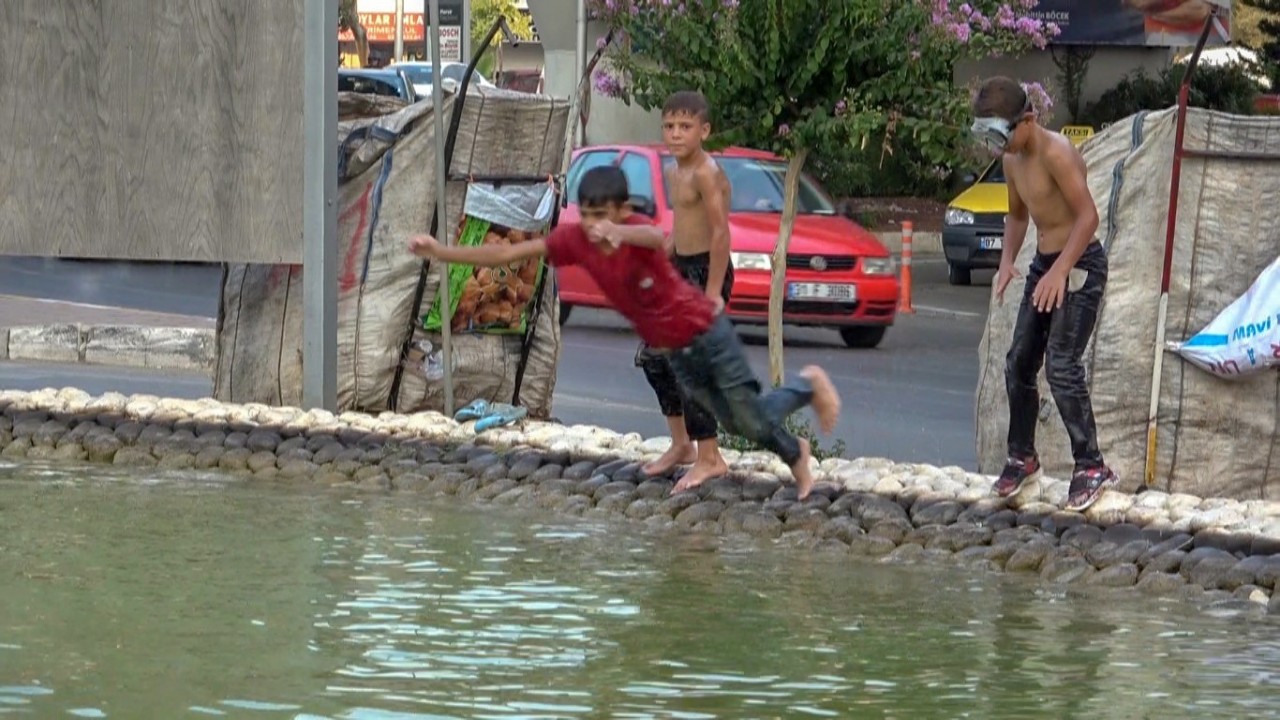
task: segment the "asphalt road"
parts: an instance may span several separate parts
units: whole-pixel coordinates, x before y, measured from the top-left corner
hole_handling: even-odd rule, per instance
[[[845,410],[835,436],[845,441],[849,455],[865,455],[974,468],[973,400],[978,368],[977,348],[983,328],[991,274],[975,274],[975,287],[957,288],[946,285],[945,266],[939,260],[917,259],[914,299],[917,315],[902,315],[876,350],[846,350],[834,331],[787,328],[786,367],[789,373],[811,363],[827,368],[843,397]],[[220,271],[214,266],[65,261],[31,258],[0,258],[0,293],[101,306],[208,317],[216,314]],[[565,328],[554,414],[564,422],[597,424],[650,436],[665,434],[665,424],[649,388],[633,362],[637,341],[623,320],[611,312],[577,308]],[[74,385],[94,394],[110,391],[147,392],[180,397],[208,396],[212,383],[203,376],[79,365],[69,366],[0,362],[0,387],[26,389]],[[768,361],[763,328],[742,328],[751,363],[762,378],[767,378]],[[0,318],[0,325],[41,321],[37,318]]]

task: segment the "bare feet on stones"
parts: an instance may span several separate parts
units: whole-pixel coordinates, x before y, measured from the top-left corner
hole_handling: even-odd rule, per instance
[[[697,447],[692,443],[678,445],[674,444],[658,458],[642,466],[641,470],[647,476],[653,478],[665,476],[671,472],[676,466],[694,463],[697,459]]]
[[[672,495],[693,489],[712,479],[725,476],[729,473],[729,467],[720,454],[716,453],[714,458],[709,460],[700,457],[683,475],[672,489]]]
[[[812,406],[823,433],[828,435],[832,433],[839,419],[841,401],[834,385],[825,371],[816,365],[806,366],[799,374],[809,381],[813,389],[813,395]]]

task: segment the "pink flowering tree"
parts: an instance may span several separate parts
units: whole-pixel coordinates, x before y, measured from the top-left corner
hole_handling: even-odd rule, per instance
[[[966,147],[971,96],[953,82],[952,68],[962,58],[1019,53],[1031,47],[1043,48],[1059,29],[1027,15],[1037,0],[951,2],[942,0],[587,0],[595,18],[609,24],[614,34],[594,81],[598,91],[647,109],[660,108],[669,93],[683,89],[700,89],[712,108],[713,136],[718,145],[738,144],[777,152],[789,159],[780,232],[774,254],[769,320],[771,375],[776,385],[782,378],[781,316],[785,259],[795,218],[798,182],[807,158],[817,156],[830,163],[861,156],[878,142],[889,153],[895,142],[909,141],[930,164],[948,166]]]

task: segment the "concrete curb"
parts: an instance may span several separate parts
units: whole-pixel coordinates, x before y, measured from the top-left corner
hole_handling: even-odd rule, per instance
[[[940,232],[922,232],[918,231],[913,234],[912,248],[914,257],[943,257],[942,235]],[[873,234],[894,254],[900,256],[902,243],[902,236],[901,231],[881,231]]]
[[[211,328],[154,327],[130,325],[51,324],[47,325],[0,328],[0,360],[70,363],[145,368],[158,370],[211,371],[214,365],[216,348],[215,330]]]

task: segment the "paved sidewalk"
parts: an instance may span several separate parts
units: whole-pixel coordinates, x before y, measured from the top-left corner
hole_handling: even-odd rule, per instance
[[[148,327],[170,327],[215,328],[216,318],[164,313],[46,299],[39,299],[0,294],[0,328],[72,323],[91,325],[132,325]]]

